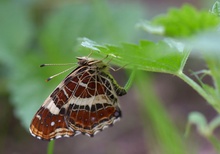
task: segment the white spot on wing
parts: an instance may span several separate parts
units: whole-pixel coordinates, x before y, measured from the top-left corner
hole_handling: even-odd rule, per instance
[[[58,135],[60,136],[57,136],[54,138],[58,139],[62,137],[63,136]]]
[[[120,117],[119,117],[113,121],[113,124],[116,124],[114,123],[120,120]]]
[[[75,131],[75,135],[74,136],[81,134],[81,132],[79,131]]]
[[[37,114],[36,117],[37,118],[40,120],[41,120],[41,116]]]
[[[36,137],[36,135],[32,133],[32,131],[29,127],[29,130],[32,136]]]
[[[107,126],[109,125],[107,125],[103,127],[103,130],[109,127]]]
[[[65,134],[64,137],[71,137],[69,135]]]
[[[54,126],[55,124],[55,122],[53,120],[51,123],[51,126]]]
[[[94,136],[95,135],[99,132],[101,131],[98,130],[94,132]]]

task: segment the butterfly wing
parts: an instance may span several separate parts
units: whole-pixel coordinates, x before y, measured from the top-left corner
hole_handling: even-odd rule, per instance
[[[79,82],[75,85],[77,89],[75,93],[70,100],[70,104],[67,111],[68,119],[68,123],[70,127],[78,133],[87,134],[85,135],[92,136],[98,132],[111,125],[121,117],[121,111],[118,102],[117,95],[115,92],[110,76],[102,72],[101,73],[96,70],[89,70],[84,72],[80,78]]]
[[[39,110],[38,110],[33,119],[30,126],[30,132],[33,136],[39,138],[37,139],[50,140],[57,138],[74,136],[76,132],[72,130],[68,125],[66,118],[65,110],[63,110],[69,106],[69,101],[68,101],[72,94],[75,89],[75,87],[71,87],[68,82],[68,79],[71,75],[71,78],[76,77],[72,80],[77,83],[78,77],[82,72],[83,70],[78,67],[67,76],[65,80],[61,82],[45,101]],[[64,89],[68,86],[71,90],[72,88],[72,91],[68,91],[67,89]]]
[[[111,125],[121,117],[121,111],[118,102],[117,95],[120,96],[126,94],[125,90],[117,85],[114,80],[111,76],[104,72],[99,72],[96,68],[92,69],[87,66],[80,66],[72,72],[64,79],[47,99],[35,115],[30,126],[30,131],[32,135],[40,139],[49,140],[56,138],[74,136],[80,134],[80,133],[85,134],[92,136],[98,132]]]

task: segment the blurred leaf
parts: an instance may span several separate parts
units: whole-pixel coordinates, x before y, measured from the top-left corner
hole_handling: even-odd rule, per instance
[[[213,98],[213,107],[214,105],[216,109],[220,112],[220,75],[219,71],[220,65],[220,53],[214,53],[210,54],[206,53],[207,54],[203,54],[205,55],[205,59],[208,66],[210,70],[212,78],[213,78],[214,86],[214,88],[212,88],[208,91],[209,93]]]
[[[220,142],[213,134],[215,129],[220,126],[220,117],[219,115],[216,117],[208,124],[206,119],[204,115],[202,113],[198,112],[191,112],[188,118],[188,127],[186,131],[188,133],[189,133],[191,125],[193,124],[196,125],[198,132],[208,140],[209,140],[218,153],[220,152]]]
[[[220,90],[220,75],[219,71],[220,65],[220,53],[216,53],[212,54],[207,53],[206,55],[205,53],[205,58],[209,68],[212,76],[214,80],[215,88],[219,94]],[[219,97],[220,99],[220,96]]]
[[[184,146],[183,140],[177,129],[174,125],[170,119],[168,114],[166,112],[164,107],[160,101],[159,101],[157,95],[156,97],[153,88],[154,90],[152,83],[154,82],[145,74],[140,72],[139,71],[135,80],[135,84],[137,87],[138,91],[137,93],[141,103],[140,104],[140,109],[143,113],[143,123],[145,127],[145,129],[150,128],[152,131],[152,135],[154,136],[147,136],[147,141],[151,137],[155,138],[154,139],[146,143],[150,144],[150,149],[151,147],[152,151],[158,151],[154,153],[173,154],[188,154],[187,150]],[[145,91],[148,90],[147,92]]]
[[[188,136],[190,129],[193,124],[196,125],[198,133],[204,137],[208,140],[209,140],[218,153],[220,152],[220,142],[214,135],[213,137],[213,132],[216,127],[220,125],[220,117],[218,116],[214,119],[208,124],[206,119],[204,115],[202,113],[198,112],[191,112],[188,117],[188,123],[186,131],[186,135]]]
[[[202,135],[209,136],[210,134],[210,132],[208,130],[208,126],[205,116],[199,112],[191,112],[188,117],[188,121],[190,125],[195,124],[197,127],[198,132],[202,134]]]
[[[27,46],[31,41],[30,39],[33,35],[33,26],[31,22],[30,21],[29,13],[29,9],[24,6],[20,5],[19,3],[1,2],[0,9],[0,18],[1,22],[0,23],[0,61],[5,62],[5,64],[13,66],[17,60],[16,59],[16,55],[19,55],[20,53],[24,54],[25,53],[28,46]]]
[[[216,1],[213,6],[210,12],[214,14],[219,17],[220,17],[220,2],[218,1]]]
[[[213,119],[209,124],[209,129],[212,131],[210,132],[214,132],[215,129],[220,126],[220,116],[219,115]]]
[[[200,33],[198,34],[193,36],[193,37],[182,40],[186,45],[191,47],[197,51],[200,52],[191,56],[196,56],[200,53],[206,53],[210,54],[219,53],[220,43],[219,45],[220,37],[220,31],[208,31],[210,32],[206,32]]]
[[[212,86],[210,86],[204,83],[201,83],[203,87],[203,88],[207,93],[211,99],[210,99],[209,103],[212,104],[215,109],[220,112],[220,75],[219,71],[220,65],[220,55],[219,51],[220,47],[219,41],[220,43],[220,31],[215,32],[213,31],[209,32],[207,32],[196,35],[193,37],[189,39],[185,39],[184,41],[187,46],[190,46],[198,52],[193,52],[192,56],[198,57],[198,55],[202,53],[203,56],[206,62],[209,69],[209,74],[213,79],[214,83],[214,87]]]
[[[65,57],[62,59],[71,60],[69,54],[73,54],[70,51],[74,50],[75,54],[81,55],[78,51],[77,38],[82,37],[87,37],[102,43],[102,42],[109,43],[123,42],[126,41],[133,40],[137,34],[134,30],[134,26],[137,20],[142,17],[142,9],[136,4],[117,5],[104,3],[104,1],[95,1],[89,4],[81,3],[74,3],[62,6],[58,8],[47,17],[40,36],[40,40],[44,50],[47,55],[50,61],[50,58],[55,59],[60,59],[60,57]],[[90,52],[88,50],[87,54]]]
[[[25,82],[30,80],[28,79],[28,75],[24,76],[32,69],[28,70],[28,65],[30,68],[30,63],[26,63],[26,58],[28,58],[28,53],[26,52],[32,39],[34,26],[31,22],[29,14],[29,8],[22,5],[20,3],[2,2],[0,6],[0,20],[1,18],[0,27],[0,59],[1,63],[8,67],[6,73],[8,81],[8,86],[10,91],[12,102],[15,108],[15,113],[16,117],[20,118],[23,124],[28,122],[25,120],[31,115],[29,111],[30,104],[33,100],[29,102],[26,98],[31,99],[32,94],[30,92],[30,86],[33,87],[32,82]],[[28,97],[27,94],[31,94]],[[24,104],[28,102],[28,105]],[[16,101],[21,100],[23,101]]]
[[[202,135],[207,138],[211,136],[212,136],[214,130],[219,126],[220,126],[220,116],[215,117],[210,123],[208,123],[205,117],[202,113],[194,111],[189,114],[188,119],[189,127],[188,127],[189,129],[192,124],[196,125],[198,132]]]
[[[206,11],[199,11],[197,10],[193,7],[189,5],[185,5],[180,9],[170,9],[166,15],[161,15],[153,19],[152,23],[161,26],[163,26],[165,30],[164,35],[174,37],[183,37],[190,36],[199,32],[215,28],[220,22],[219,18],[217,16],[210,13]]]
[[[136,25],[136,27],[142,29],[147,32],[153,34],[163,35],[165,33],[165,29],[164,26],[158,25],[153,23],[149,21],[142,21]]]

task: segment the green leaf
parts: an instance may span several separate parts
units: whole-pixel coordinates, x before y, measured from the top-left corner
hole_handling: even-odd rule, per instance
[[[82,43],[84,47],[86,47],[90,49],[97,48],[101,54],[108,55],[112,56],[112,62],[116,64],[116,65],[125,66],[125,64],[127,68],[133,68],[141,70],[157,72],[161,72],[174,74],[178,74],[182,70],[189,55],[189,51],[183,47],[185,46],[179,42],[172,40],[166,40],[156,43],[148,41],[141,41],[140,44],[136,45],[134,44],[124,43],[120,46],[104,45],[100,45],[96,43],[93,41],[88,41],[88,39],[85,39]]]
[[[185,37],[193,35],[202,31],[211,29],[216,28],[216,27],[220,22],[218,17],[217,16],[206,11],[199,11],[195,9],[195,8],[189,5],[185,5],[180,9],[170,9],[167,14],[158,16],[159,17],[154,18],[152,22],[157,25],[163,26],[165,30],[164,34],[165,36],[176,37]]]

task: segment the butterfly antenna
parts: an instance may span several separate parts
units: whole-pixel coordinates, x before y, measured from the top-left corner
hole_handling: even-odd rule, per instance
[[[128,64],[126,64],[116,69],[110,66],[109,67],[111,70],[115,72],[120,70],[121,69],[125,68],[127,65],[130,65]],[[112,55],[111,59],[105,64],[109,65],[109,64],[113,59],[114,57]],[[104,58],[105,60],[108,56],[108,55]]]
[[[120,70],[126,67],[128,64],[126,64],[116,69],[110,66],[109,67],[111,70],[115,72]]]
[[[61,72],[49,77],[46,81],[48,82],[49,81],[55,77],[60,75],[74,68],[76,66],[72,66],[74,67],[71,67]]]
[[[91,51],[87,57],[88,57],[88,58],[92,55],[93,51]]]
[[[76,63],[65,63],[63,64],[41,64],[40,67],[51,66],[63,66],[74,65],[72,64],[76,65]]]

